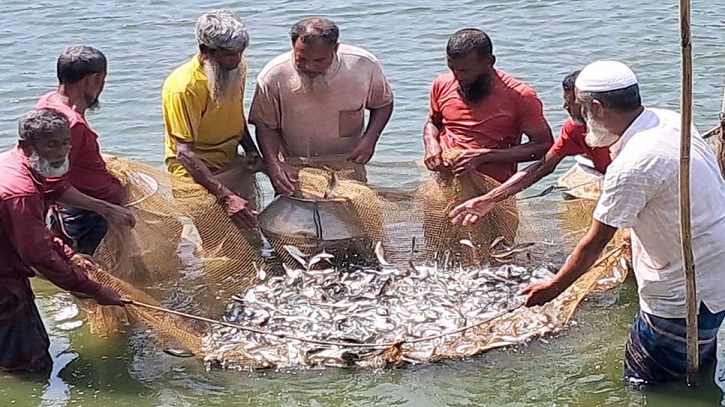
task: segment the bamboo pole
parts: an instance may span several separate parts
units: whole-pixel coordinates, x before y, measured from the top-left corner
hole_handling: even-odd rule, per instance
[[[687,327],[687,362],[686,377],[688,386],[697,386],[697,375],[699,368],[698,329],[695,271],[695,267],[692,246],[690,194],[690,166],[692,103],[692,55],[690,25],[690,0],[680,0],[680,22],[682,77],[681,88],[681,137],[680,160],[680,217],[682,252],[686,285],[687,313],[686,321]]]

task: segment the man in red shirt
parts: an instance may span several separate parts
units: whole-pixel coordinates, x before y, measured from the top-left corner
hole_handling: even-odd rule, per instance
[[[35,304],[29,280],[38,273],[63,289],[91,296],[101,305],[123,305],[116,292],[88,279],[82,270],[73,265],[70,260],[76,253],[59,239],[53,237],[47,229],[44,220],[48,205],[47,199],[64,199],[76,205],[101,211],[107,204],[81,194],[67,183],[60,182],[47,194],[46,177],[61,177],[68,168],[68,153],[70,149],[70,132],[67,120],[62,114],[52,110],[33,110],[19,120],[19,146],[0,154],[0,347],[0,372],[40,374],[47,377],[51,370],[52,361],[48,352],[49,340]]]
[[[99,96],[104,88],[107,69],[107,60],[100,51],[88,46],[72,46],[64,51],[59,57],[57,63],[57,75],[59,83],[58,89],[42,96],[35,106],[39,109],[48,108],[64,113],[70,123],[72,144],[70,155],[70,169],[65,177],[67,181],[81,192],[94,198],[117,205],[121,203],[123,196],[123,188],[117,179],[110,174],[102,157],[98,143],[98,136],[90,127],[85,118],[85,112],[99,107]],[[60,218],[60,224],[57,217],[51,217],[51,225],[58,235],[71,244],[78,252],[88,255],[92,255],[105,235],[108,227],[106,220],[98,213],[68,206],[59,206],[57,213]],[[57,180],[52,180],[48,183],[52,188]]]
[[[447,43],[447,61],[451,72],[439,75],[433,83],[430,96],[430,114],[423,133],[425,148],[425,165],[432,171],[439,171],[446,165],[442,158],[442,150],[457,148],[465,151],[452,165],[453,172],[457,174],[467,170],[476,170],[503,183],[516,172],[517,163],[539,159],[553,143],[551,130],[544,116],[542,103],[532,88],[494,67],[495,58],[491,41],[487,34],[478,29],[463,29],[452,35]],[[529,141],[522,144],[522,134],[527,136]]]
[[[560,136],[542,159],[516,174],[503,184],[484,195],[467,201],[455,208],[450,215],[455,223],[461,223],[467,225],[477,222],[482,216],[486,214],[498,203],[526,189],[554,171],[560,162],[567,156],[583,155],[590,159],[598,172],[605,173],[607,168],[612,161],[609,148],[593,148],[588,146],[585,141],[587,128],[575,98],[574,83],[580,71],[575,71],[566,77],[562,82],[563,90],[563,108],[570,114],[562,126]]]

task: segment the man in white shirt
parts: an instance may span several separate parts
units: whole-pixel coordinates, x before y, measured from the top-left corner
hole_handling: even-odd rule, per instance
[[[680,115],[672,111],[642,107],[636,75],[625,65],[612,61],[598,61],[587,66],[576,80],[576,94],[589,130],[585,141],[592,147],[609,147],[613,160],[604,178],[603,191],[594,214],[591,228],[553,280],[528,286],[523,293],[528,295],[527,306],[541,305],[554,299],[592,266],[618,228],[631,228],[634,272],[638,286],[641,310],[633,327],[625,349],[625,375],[630,382],[645,383],[669,381],[684,378],[686,355],[685,331],[686,303],[684,271],[681,255],[678,198],[680,127]],[[715,359],[716,335],[725,314],[725,251],[721,249],[725,236],[725,187],[714,154],[693,127],[691,162],[692,231],[699,303],[699,331],[701,359],[706,363]]]

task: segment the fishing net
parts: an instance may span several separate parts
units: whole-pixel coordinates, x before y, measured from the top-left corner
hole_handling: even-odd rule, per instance
[[[619,285],[627,273],[628,237],[619,233],[595,267],[555,301],[540,308],[518,308],[517,290],[528,282],[550,277],[589,225],[599,188],[597,174],[577,173],[578,180],[549,190],[575,191],[571,184],[588,185],[586,197],[577,191],[564,201],[558,192],[505,201],[473,227],[453,227],[446,215],[454,206],[499,185],[493,179],[472,172],[456,177],[446,173],[432,174],[419,163],[372,163],[365,168],[336,160],[290,160],[286,164],[299,180],[294,198],[273,197],[270,191],[257,188],[252,165],[241,160],[224,183],[240,183],[232,189],[266,209],[260,215],[260,229],[243,234],[233,225],[211,195],[191,182],[171,179],[165,171],[124,159],[108,158],[108,167],[126,187],[125,205],[135,213],[138,222],[133,231],[110,231],[96,255],[104,269],[94,268],[88,275],[138,303],[121,309],[87,306],[95,333],[109,334],[124,327],[127,317],[141,323],[163,347],[183,347],[210,363],[239,368],[282,366],[339,365],[379,366],[390,363],[423,362],[467,356],[562,329],[586,294]],[[162,306],[219,321],[224,318],[228,326],[195,322],[154,308]],[[403,328],[377,314],[387,312],[420,322]],[[262,257],[262,234],[271,245],[275,255]],[[444,158],[451,163],[460,152],[447,151]],[[447,324],[429,326],[431,316]],[[418,299],[419,303],[401,303],[404,298]],[[368,345],[357,348],[351,344],[362,342]],[[456,334],[445,334],[473,325]]]

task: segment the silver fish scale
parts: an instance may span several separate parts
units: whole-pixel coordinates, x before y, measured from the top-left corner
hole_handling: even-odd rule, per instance
[[[271,278],[248,290],[242,300],[238,299],[228,306],[221,320],[247,327],[304,338],[340,342],[380,343],[439,335],[489,318],[520,303],[519,290],[531,281],[550,279],[554,274],[543,267],[532,272],[522,267],[506,265],[496,268],[466,270],[421,266],[405,270],[393,269],[340,271],[331,269],[319,270],[288,270],[289,278]],[[350,366],[362,363],[375,349],[325,346],[216,326],[203,339],[208,367],[217,364],[224,368],[244,370],[248,368],[330,366]],[[441,340],[420,343],[406,350],[403,359],[412,362],[435,359],[437,347],[445,343]],[[452,347],[463,352],[470,352],[473,345],[460,344]]]

